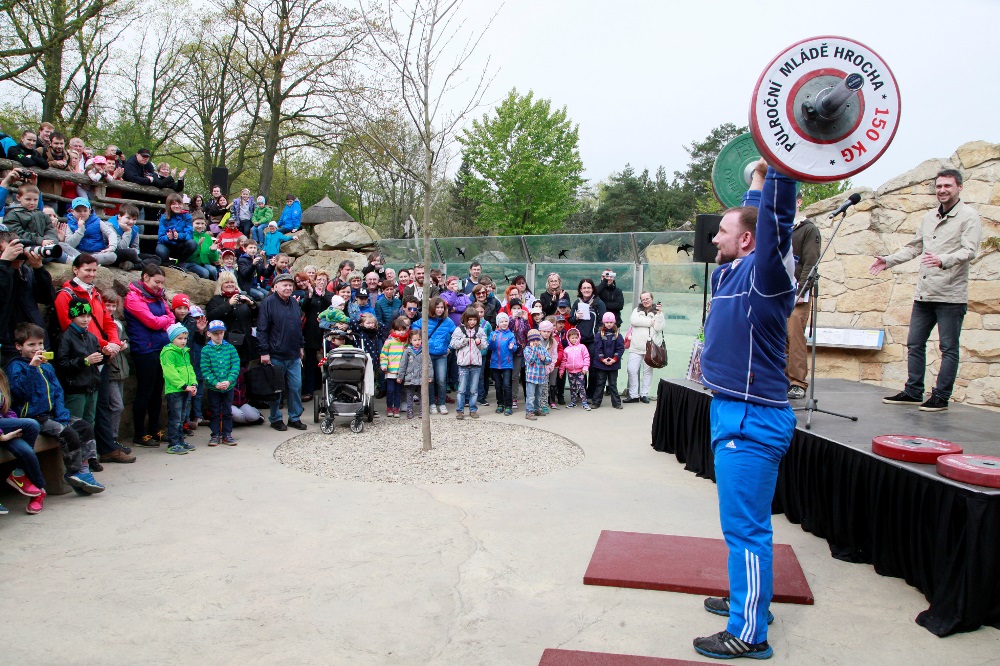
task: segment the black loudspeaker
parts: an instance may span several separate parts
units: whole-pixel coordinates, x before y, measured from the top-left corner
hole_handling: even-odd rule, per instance
[[[211,177],[210,189],[215,186],[219,186],[222,192],[228,199],[229,193],[228,189],[229,185],[229,175],[228,168],[222,167],[213,167]]]
[[[718,232],[722,216],[714,214],[698,214],[696,218],[693,261],[697,263],[714,263],[717,253],[717,249],[711,241]]]

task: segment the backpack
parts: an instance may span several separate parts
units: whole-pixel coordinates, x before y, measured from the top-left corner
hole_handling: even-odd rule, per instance
[[[54,351],[57,347],[63,331],[57,316],[54,297],[53,303],[46,307],[45,320],[45,330],[48,337],[47,348]],[[61,287],[56,293],[56,298],[62,293],[67,293],[71,299],[77,296],[74,291],[66,287]]]

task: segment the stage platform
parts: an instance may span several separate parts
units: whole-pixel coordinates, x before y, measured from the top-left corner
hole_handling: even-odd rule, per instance
[[[805,414],[797,411],[799,425],[781,467],[773,509],[830,543],[832,555],[846,561],[872,563],[880,574],[902,578],[925,594],[931,607],[917,616],[917,622],[938,636],[973,630],[985,624],[1000,627],[1000,491],[949,480],[938,475],[934,466],[890,460],[871,453],[871,438],[885,434],[913,434],[949,440],[963,446],[966,453],[1000,455],[1000,414],[958,404],[941,413],[920,412],[917,408],[886,405],[880,399],[892,390],[844,380],[819,380],[815,389],[819,408],[859,416],[858,422],[814,412],[811,431],[804,428]],[[657,450],[671,453],[692,472],[714,480],[714,459],[710,445],[709,414],[711,395],[702,385],[682,380],[660,380],[651,444]]]

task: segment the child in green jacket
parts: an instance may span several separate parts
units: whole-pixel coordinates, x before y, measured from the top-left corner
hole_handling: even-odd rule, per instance
[[[218,249],[215,238],[207,231],[207,223],[202,213],[200,218],[193,219],[193,239],[196,244],[196,249],[184,264],[185,269],[204,279],[216,280],[218,276],[217,265],[220,259]]]
[[[235,347],[225,340],[226,326],[221,320],[213,320],[208,325],[209,342],[202,348],[200,366],[206,389],[211,435],[208,446],[212,447],[222,444],[234,446],[238,443],[232,435],[232,404],[234,392],[240,369],[240,361]]]
[[[167,452],[174,454],[185,454],[196,448],[184,442],[184,424],[190,411],[191,399],[197,392],[197,378],[190,360],[190,351],[186,346],[189,332],[183,324],[176,323],[167,328],[169,343],[162,348],[160,357],[164,378],[164,391],[167,400],[168,418],[168,443]]]

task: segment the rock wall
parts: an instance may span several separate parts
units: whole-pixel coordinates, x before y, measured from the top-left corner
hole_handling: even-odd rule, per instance
[[[841,378],[877,384],[900,391],[907,377],[905,346],[919,259],[914,260],[873,277],[867,272],[875,254],[894,253],[912,238],[925,212],[938,205],[934,193],[934,176],[943,168],[958,168],[965,178],[962,200],[977,209],[982,219],[983,239],[1000,236],[1000,145],[979,141],[963,145],[948,159],[930,159],[872,191],[866,188],[857,189],[863,198],[845,219],[821,266],[819,326],[829,327],[884,328],[886,340],[883,349],[877,352],[818,348],[816,376]],[[960,366],[952,401],[1000,410],[1000,252],[981,248],[970,269],[970,301],[962,332]],[[826,242],[833,228],[826,216],[843,201],[845,194],[807,207],[802,213],[815,217]],[[925,381],[928,390],[933,386],[940,363],[936,328],[927,349],[928,369]]]

